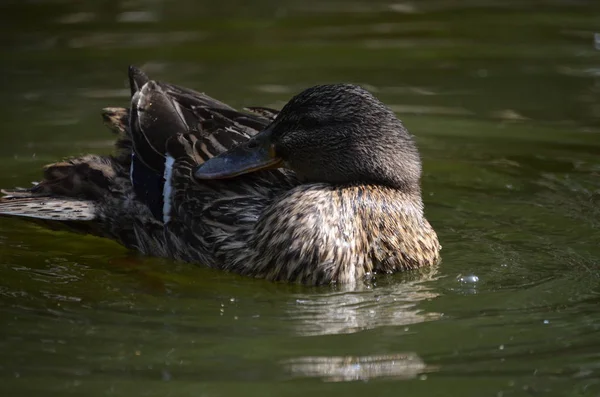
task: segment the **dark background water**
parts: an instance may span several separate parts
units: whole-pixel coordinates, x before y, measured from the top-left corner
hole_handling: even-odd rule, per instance
[[[254,280],[181,263],[142,257],[102,239],[46,231],[18,220],[0,219],[0,395],[173,396],[301,395],[388,396],[600,396],[600,36],[600,3],[596,1],[359,1],[222,1],[160,0],[76,2],[63,0],[5,1],[0,5],[1,56],[0,129],[0,187],[25,186],[40,177],[40,166],[60,158],[92,151],[108,153],[111,141],[99,118],[100,107],[127,105],[126,68],[129,62],[140,66],[153,77],[202,90],[235,106],[256,105],[280,106],[300,89],[317,83],[348,81],[362,84],[391,106],[417,138],[424,162],[423,189],[427,215],[443,242],[443,264],[429,271],[393,276],[351,291],[340,287],[307,288]]]

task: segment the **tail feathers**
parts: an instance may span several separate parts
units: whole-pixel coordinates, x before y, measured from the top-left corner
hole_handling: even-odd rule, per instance
[[[119,136],[124,135],[129,135],[129,110],[125,108],[117,107],[107,107],[102,109],[102,112],[101,112],[104,124],[112,131]]]
[[[63,222],[78,221],[91,221],[97,219],[97,209],[95,203],[87,200],[71,198],[62,198],[32,195],[26,196],[25,192],[17,191],[16,193],[7,191],[8,195],[0,198],[0,216],[15,216],[43,220]]]
[[[31,189],[32,193],[58,196],[75,197],[82,197],[90,199],[96,199],[101,197],[107,193],[114,184],[117,177],[122,177],[126,176],[126,171],[121,169],[118,164],[109,157],[93,155],[87,155],[79,158],[75,158],[47,165],[44,170],[44,179],[38,184]]]
[[[39,197],[46,196],[46,194],[39,194],[33,193],[31,189],[18,187],[11,189],[0,189],[0,193],[2,196],[0,199],[0,204],[4,200],[10,199],[23,198],[30,198],[34,197],[39,196]],[[32,182],[35,188],[38,184],[38,182]]]
[[[103,237],[106,236],[105,231],[99,218],[97,208],[94,202],[81,199],[50,197],[33,195],[30,192],[28,198],[22,190],[15,192],[2,191],[10,194],[0,198],[0,217],[17,217],[51,230],[73,232],[83,234],[89,234]]]
[[[113,156],[117,163],[123,167],[129,169],[131,162],[131,155],[133,147],[129,125],[129,109],[117,107],[107,107],[102,110],[102,115],[104,123],[111,131],[117,135],[117,138],[115,142],[115,152]]]

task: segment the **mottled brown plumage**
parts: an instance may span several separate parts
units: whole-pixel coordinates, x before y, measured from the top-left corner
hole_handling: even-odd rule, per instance
[[[111,238],[143,253],[197,263],[255,277],[312,284],[354,283],[373,273],[389,273],[433,265],[439,260],[440,247],[435,232],[424,217],[420,189],[420,159],[412,138],[392,112],[371,94],[357,86],[342,84],[313,87],[294,97],[281,111],[257,107],[240,112],[199,92],[148,79],[139,69],[130,68],[131,108],[105,108],[102,114],[106,125],[117,134],[115,155],[109,156],[90,155],[53,164],[45,169],[43,181],[31,189],[12,191],[0,201],[0,215],[21,216],[82,232]]]

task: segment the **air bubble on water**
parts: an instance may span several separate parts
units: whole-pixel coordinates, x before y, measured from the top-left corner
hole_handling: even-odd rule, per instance
[[[499,350],[504,350],[504,345],[500,345],[499,348]]]
[[[550,323],[549,320],[543,320],[544,325],[545,324],[549,324]]]
[[[475,275],[468,275],[464,276],[460,275],[458,277],[458,281],[461,283],[469,284],[473,284],[479,282],[479,277]]]

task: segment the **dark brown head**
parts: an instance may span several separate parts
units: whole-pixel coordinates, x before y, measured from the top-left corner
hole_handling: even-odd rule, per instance
[[[384,185],[404,190],[408,192],[418,191],[421,168],[419,154],[411,136],[391,110],[371,94],[360,87],[348,84],[319,85],[308,89],[289,100],[272,124],[247,142],[204,163],[195,172],[196,178],[203,179],[225,178],[266,168],[283,167],[292,169],[302,181],[341,184],[363,183]]]

